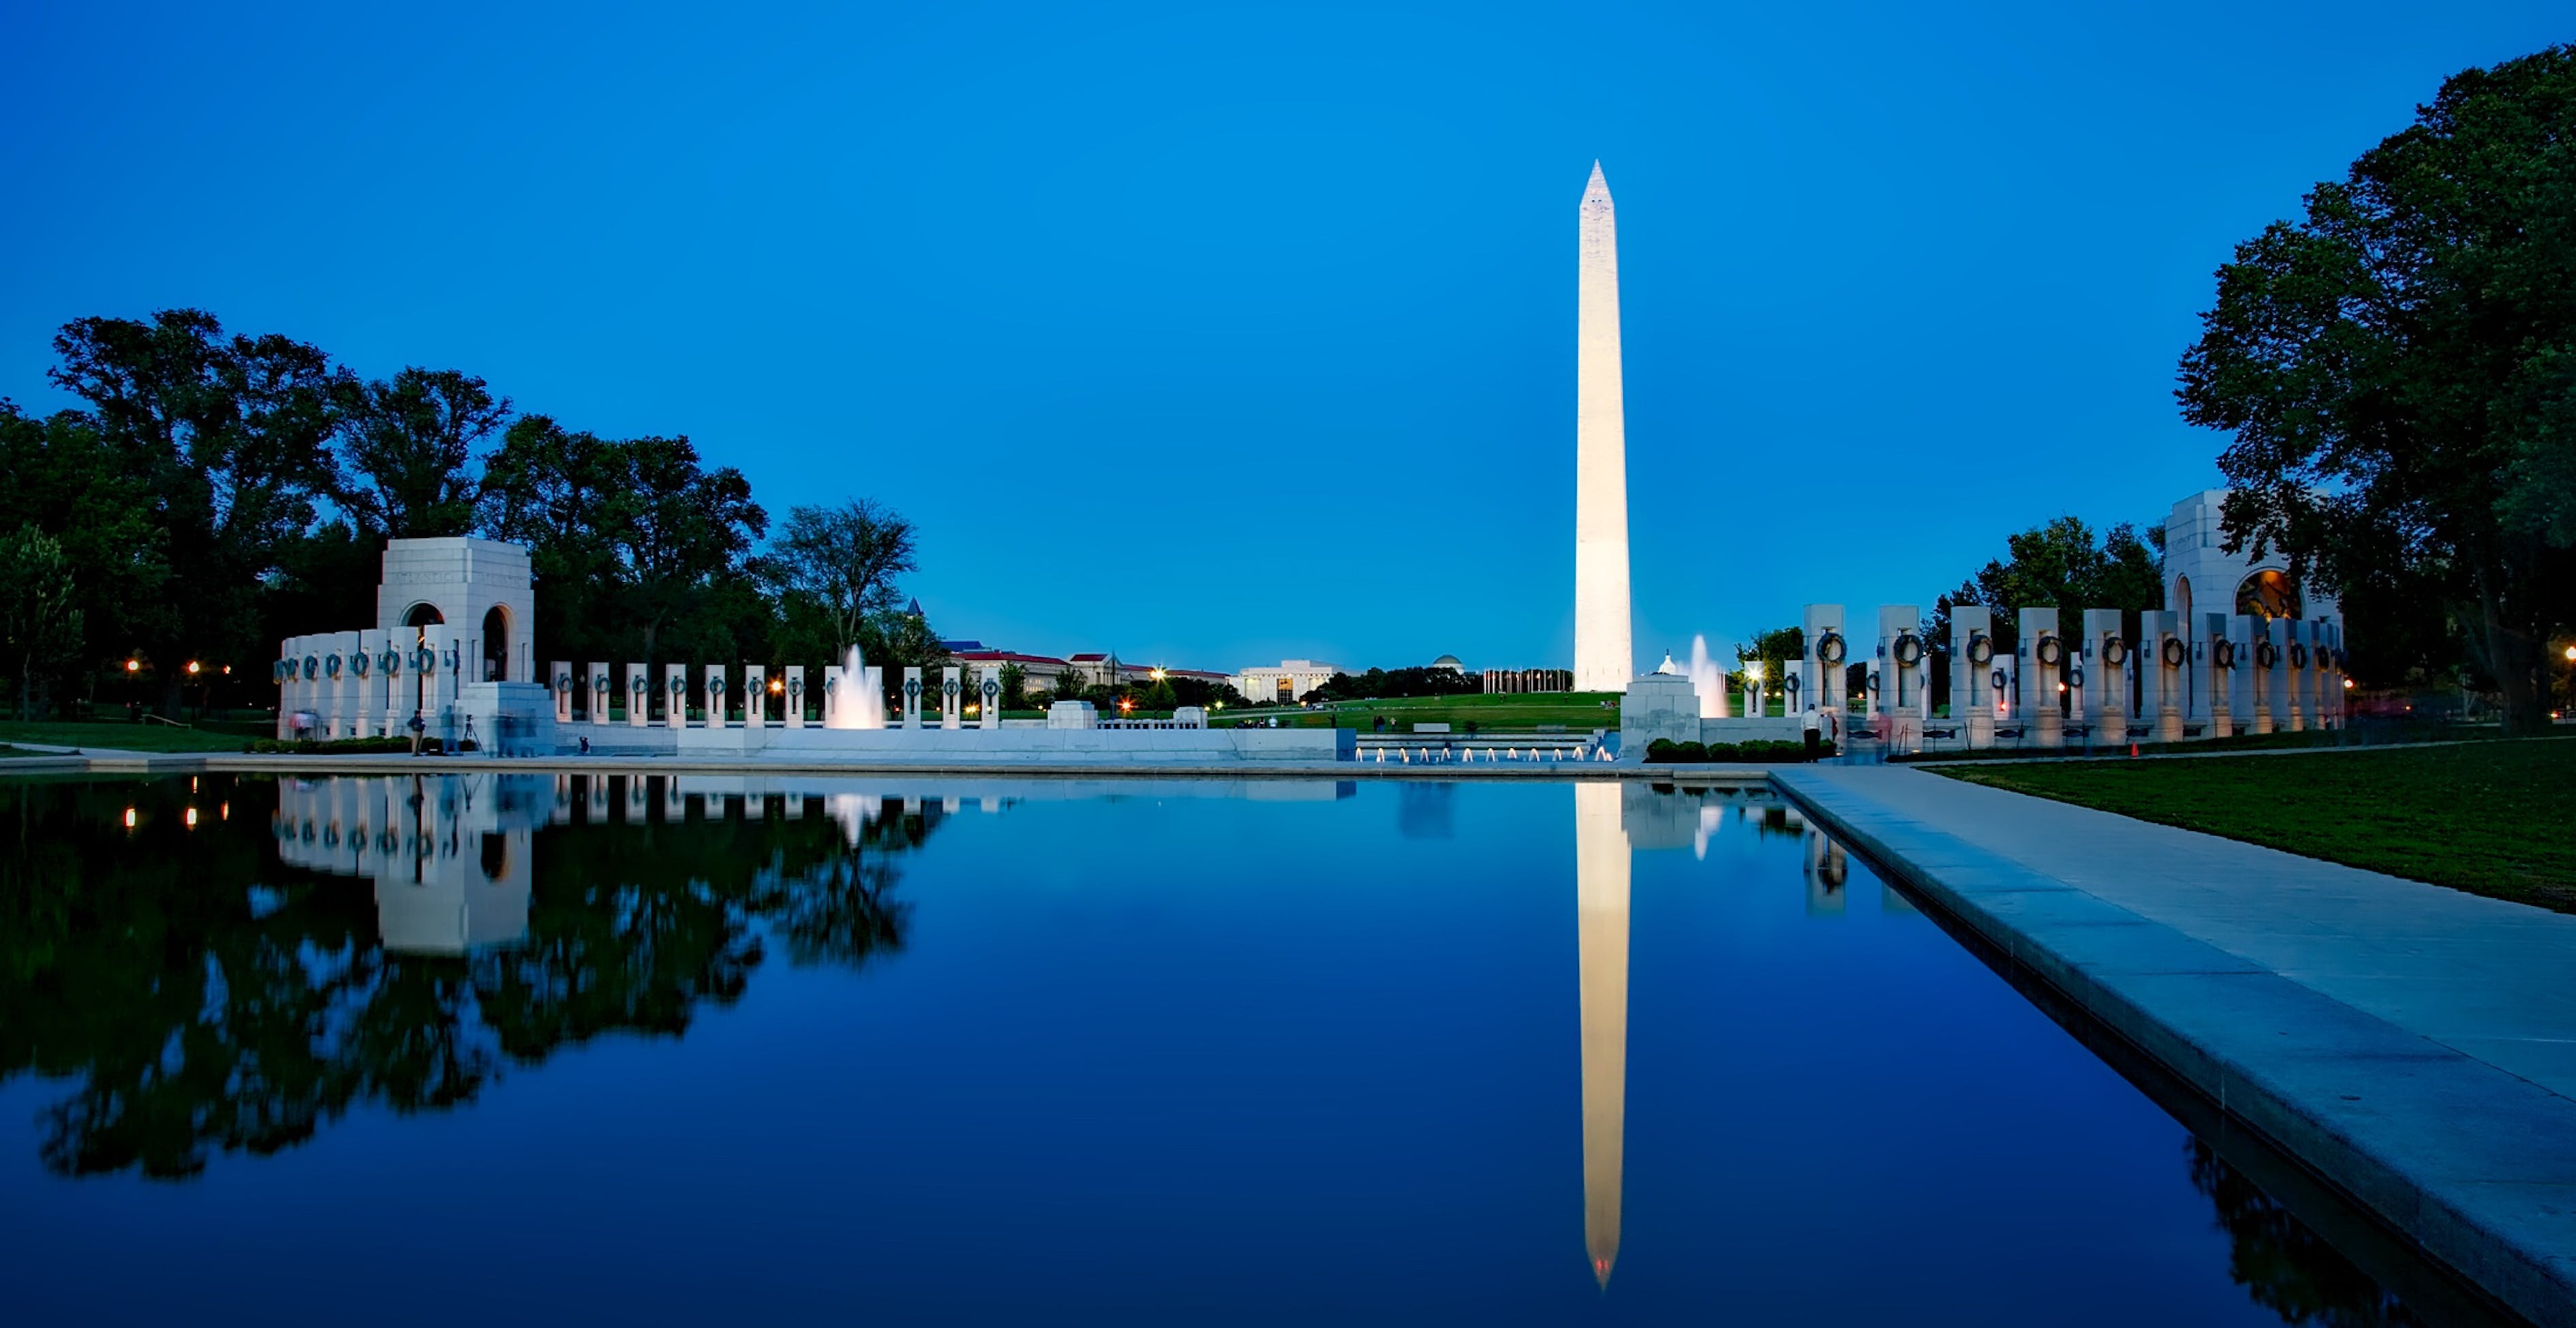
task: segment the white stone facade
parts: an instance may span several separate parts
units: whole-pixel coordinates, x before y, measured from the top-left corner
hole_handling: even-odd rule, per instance
[[[480,747],[551,751],[558,703],[533,659],[533,583],[526,549],[509,543],[461,538],[387,540],[378,599],[378,623],[371,629],[310,634],[286,639],[273,670],[280,689],[277,737],[332,740],[405,736],[416,714],[427,736],[454,742],[471,737]]]
[[[1619,314],[1615,213],[1604,175],[1596,161],[1579,208],[1575,629],[1575,687],[1584,691],[1622,691],[1635,675],[1631,623],[1629,548],[1624,453],[1624,411]]]

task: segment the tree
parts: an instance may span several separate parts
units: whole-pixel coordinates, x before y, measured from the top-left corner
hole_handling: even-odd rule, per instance
[[[767,518],[739,471],[729,467],[705,470],[685,436],[611,440],[565,429],[548,416],[530,414],[512,423],[485,468],[477,522],[490,537],[527,544],[541,593],[538,635],[542,648],[575,654],[613,650],[653,659],[667,630],[678,626],[681,647],[719,642],[729,654],[740,647],[744,614],[752,609],[743,560],[753,541],[767,530]]]
[[[67,562],[76,570],[75,590],[94,664],[108,650],[176,639],[177,615],[168,592],[169,570],[166,532],[157,522],[149,484],[103,437],[93,415],[68,409],[42,420],[30,419],[0,398],[0,476],[0,531],[31,524],[59,542]]]
[[[1069,667],[1057,675],[1052,691],[1052,700],[1079,700],[1084,696],[1087,686],[1084,676],[1079,670]]]
[[[2162,574],[2159,556],[2129,523],[2116,524],[2097,542],[2093,530],[2082,520],[2068,514],[2007,538],[2007,558],[1989,562],[1951,597],[1953,603],[1980,602],[2001,617],[2029,607],[2054,607],[2060,616],[2060,632],[2071,631],[2085,609],[2114,608],[2133,613],[2158,609],[2162,602]]]
[[[65,325],[53,340],[60,363],[48,372],[53,382],[89,403],[102,439],[149,490],[154,520],[163,530],[174,578],[172,612],[159,638],[140,642],[169,657],[246,658],[257,649],[255,602],[264,578],[276,570],[281,549],[312,526],[316,498],[330,492],[335,472],[329,453],[353,379],[313,346],[276,335],[226,335],[213,314],[180,308],[156,313],[151,322],[87,317]],[[169,670],[172,705],[176,704],[179,671]]]
[[[42,671],[76,658],[83,639],[83,612],[75,606],[74,570],[60,543],[31,525],[22,525],[14,535],[0,537],[0,643],[5,643],[16,669],[19,686],[18,714],[22,719],[34,717],[35,681]]]
[[[907,519],[864,497],[834,507],[799,506],[792,509],[769,553],[757,564],[762,578],[783,597],[802,596],[820,606],[835,630],[836,654],[859,642],[868,616],[893,610],[897,594],[895,577],[917,570],[915,529]]]
[[[1782,678],[1788,670],[1788,664],[1804,657],[1805,645],[1803,629],[1795,624],[1758,633],[1752,642],[1739,644],[1734,651],[1740,667],[1759,661],[1765,677],[1774,680]]]
[[[345,468],[336,495],[363,535],[381,538],[451,537],[469,533],[474,523],[477,483],[469,470],[476,448],[508,420],[513,403],[492,395],[483,379],[452,370],[403,369],[391,380],[349,385],[345,407]]]
[[[999,681],[1001,688],[1000,702],[1005,711],[1027,709],[1028,703],[1026,692],[1026,671],[1020,664],[1005,662],[999,670]]]
[[[2543,727],[2541,645],[2569,619],[2576,566],[2576,302],[2576,151],[2576,47],[2560,46],[2448,79],[2412,125],[2359,157],[2343,181],[2320,183],[2306,198],[2304,220],[2276,222],[2233,251],[2198,340],[2182,357],[2177,395],[2186,421],[2234,435],[2218,463],[2233,487],[2223,515],[2230,548],[2283,549],[2302,581],[2446,606],[2500,690],[2506,732],[2531,733]]]

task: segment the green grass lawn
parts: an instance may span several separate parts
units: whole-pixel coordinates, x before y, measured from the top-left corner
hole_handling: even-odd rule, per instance
[[[266,725],[249,726],[224,720],[224,728],[177,728],[157,723],[138,723],[122,720],[98,721],[9,721],[0,721],[0,743],[30,743],[98,749],[118,749],[158,752],[241,751],[246,743],[256,737],[271,736],[273,731]]]
[[[2395,747],[2333,753],[2130,761],[2126,759],[1942,769],[1954,778],[2054,799],[2565,912],[2576,912],[2576,740],[2546,738],[2433,747]]]
[[[1408,732],[1415,722],[1446,723],[1461,733],[1471,721],[1487,732],[1526,732],[1542,724],[1559,725],[1572,734],[1619,727],[1615,693],[1524,693],[1520,694],[1471,694],[1340,703],[1328,710],[1255,711],[1244,715],[1230,709],[1212,721],[1226,727],[1239,722],[1259,722],[1271,714],[1282,715],[1289,727],[1339,727],[1371,732],[1375,718],[1385,717],[1390,733]],[[1608,710],[1599,705],[1604,698],[1614,702]]]

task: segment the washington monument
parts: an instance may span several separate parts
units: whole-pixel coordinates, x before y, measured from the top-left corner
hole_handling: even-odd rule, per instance
[[[1574,688],[1583,691],[1624,691],[1635,674],[1632,644],[1615,215],[1605,177],[1596,161],[1579,209],[1577,520]]]

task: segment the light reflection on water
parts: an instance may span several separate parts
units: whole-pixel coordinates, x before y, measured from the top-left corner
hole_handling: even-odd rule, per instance
[[[549,1304],[651,1319],[757,1303],[786,1318],[837,1308],[855,1269],[890,1320],[1639,1320],[1728,1312],[1749,1320],[2419,1322],[2413,1310],[2036,1013],[1841,847],[1764,793],[1619,785],[486,777],[0,785],[0,811],[22,831],[0,861],[8,932],[0,1120],[30,1124],[0,1166],[0,1270],[32,1307],[151,1319],[198,1274],[268,1247],[263,1218],[294,1211],[310,1285],[383,1271],[371,1239],[432,1248],[481,1219],[552,1220],[541,1248],[476,1254],[517,1288],[477,1317],[541,1317]],[[710,1271],[679,1286],[596,1284],[643,1233],[683,1241]],[[114,1278],[138,1253],[170,1286]],[[1579,1208],[1583,1295],[1565,1286]],[[1138,1266],[1139,1239],[1181,1266]]]

